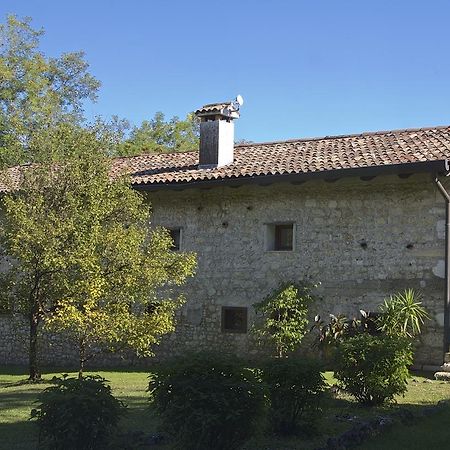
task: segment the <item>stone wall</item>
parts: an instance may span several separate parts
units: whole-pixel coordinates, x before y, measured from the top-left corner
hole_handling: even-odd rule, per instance
[[[198,275],[183,288],[188,301],[182,313],[177,333],[166,340],[160,349],[160,354],[171,353],[189,346],[193,348],[217,346],[222,349],[234,349],[244,354],[254,352],[255,348],[249,335],[221,333],[221,306],[245,306],[249,308],[249,324],[254,318],[252,305],[271,293],[283,281],[308,279],[321,283],[319,294],[323,299],[317,306],[317,311],[324,315],[331,313],[357,314],[360,308],[373,311],[391,293],[410,287],[421,291],[433,318],[428,327],[416,360],[425,364],[441,364],[443,351],[444,233],[445,204],[429,175],[414,175],[406,179],[395,176],[381,176],[367,182],[357,179],[342,179],[335,182],[311,181],[298,185],[280,183],[267,186],[220,187],[207,190],[163,191],[149,194],[153,207],[153,224],[182,228],[182,250],[198,252]],[[295,233],[294,252],[266,251],[265,238],[267,224],[293,221]]]
[[[381,176],[365,182],[357,178],[342,179],[335,182],[310,181],[300,185],[279,183],[268,186],[217,187],[203,190],[160,191],[147,194],[153,207],[152,226],[182,227],[182,250],[196,252],[198,256],[198,274],[180,289],[188,299],[179,316],[177,332],[165,338],[157,350],[157,357],[161,358],[190,349],[213,348],[245,354],[255,354],[256,348],[249,334],[222,333],[221,328],[221,306],[239,306],[248,308],[249,327],[254,319],[253,304],[260,301],[284,281],[309,279],[321,283],[318,293],[324,299],[314,307],[320,314],[343,313],[353,317],[360,309],[373,310],[391,293],[410,287],[421,291],[433,319],[429,324],[421,346],[417,353],[417,362],[424,364],[441,364],[443,353],[444,233],[445,203],[428,175],[417,174],[407,178]],[[24,354],[19,344],[21,332],[12,326],[9,317],[0,316],[0,363],[24,362]],[[294,251],[266,251],[267,223],[294,222]],[[76,360],[76,352],[59,337],[47,337],[41,353],[44,361],[54,365]],[[97,360],[98,364],[127,362],[111,356]]]

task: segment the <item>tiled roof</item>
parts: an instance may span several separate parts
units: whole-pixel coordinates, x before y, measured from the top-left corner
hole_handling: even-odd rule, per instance
[[[251,144],[236,145],[234,163],[218,168],[198,169],[198,152],[147,154],[139,156],[117,158],[113,160],[111,173],[113,177],[126,172],[136,187],[157,187],[236,180],[252,179],[258,177],[311,174],[332,174],[339,175],[341,169],[385,168],[392,165],[404,165],[406,170],[409,164],[445,160],[450,159],[450,126],[375,132],[358,134]],[[19,183],[21,168],[14,168],[9,170],[13,181]],[[0,182],[0,192],[8,189]]]
[[[345,169],[354,169],[445,160],[450,158],[450,126],[377,132],[359,134],[252,144],[235,145],[234,163],[218,168],[198,169],[198,152],[153,154],[124,158],[116,158],[113,164],[113,173],[126,172],[131,176],[133,185],[168,185],[254,177],[277,175],[307,174]]]
[[[208,104],[203,106],[197,110],[195,112],[196,115],[200,114],[209,113],[217,113],[222,111],[223,109],[231,107],[232,103],[233,102],[223,102],[221,103],[216,103]]]
[[[195,115],[200,118],[205,117],[218,115],[228,117],[235,118],[239,118],[239,109],[234,106],[232,102],[225,102],[219,103],[208,104],[195,111]]]

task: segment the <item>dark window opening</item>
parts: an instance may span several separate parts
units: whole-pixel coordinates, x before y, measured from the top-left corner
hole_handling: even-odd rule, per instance
[[[12,310],[10,306],[8,305],[4,305],[0,304],[0,315],[10,315],[12,314]]]
[[[279,251],[288,251],[293,250],[293,224],[285,224],[283,225],[275,225],[275,231],[274,250]]]
[[[181,247],[181,229],[179,228],[173,228],[169,229],[169,232],[173,242],[172,250],[177,251],[179,251]]]
[[[154,301],[150,301],[145,304],[145,313],[151,315],[155,313],[159,305],[158,302]]]
[[[237,333],[247,333],[247,308],[243,307],[222,307],[222,332]]]

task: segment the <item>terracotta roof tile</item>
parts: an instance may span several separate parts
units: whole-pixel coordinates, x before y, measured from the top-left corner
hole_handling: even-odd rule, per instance
[[[128,158],[115,159],[113,173],[124,171],[131,175],[133,184],[162,184],[185,183],[215,179],[226,179],[244,177],[306,173],[343,169],[360,168],[450,159],[450,126],[365,133],[359,134],[252,144],[236,145],[235,150],[235,159],[233,163],[224,167],[209,169],[198,169],[198,152],[167,154],[151,154]]]
[[[198,169],[198,152],[149,154],[139,156],[114,158],[111,172],[112,177],[125,173],[130,176],[133,185],[169,185],[203,181],[272,175],[297,174],[319,172],[334,170],[374,167],[450,159],[450,126],[376,132],[358,134],[251,144],[236,145],[234,163],[218,168]],[[22,167],[10,169],[11,179],[19,181]],[[0,191],[6,190],[5,185],[0,182]]]

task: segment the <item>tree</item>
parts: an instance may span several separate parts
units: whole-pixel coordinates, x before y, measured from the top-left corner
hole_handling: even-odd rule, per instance
[[[49,127],[61,122],[81,123],[83,116],[83,102],[87,99],[95,100],[100,83],[88,72],[88,65],[82,52],[65,53],[56,58],[46,57],[39,49],[39,42],[44,30],[34,30],[31,25],[31,19],[27,18],[22,20],[11,14],[4,24],[0,24],[0,164],[6,166],[35,161],[35,157],[29,147],[30,136],[38,130]]]
[[[80,376],[91,347],[97,344],[114,348],[130,347],[142,354],[150,354],[150,344],[157,343],[161,335],[173,330],[174,313],[181,300],[170,298],[170,286],[182,284],[195,269],[195,255],[170,251],[172,243],[167,231],[158,229],[149,232],[149,207],[142,196],[131,188],[126,176],[111,180],[109,176],[110,162],[104,155],[103,145],[94,132],[69,125],[61,125],[33,136],[30,146],[38,152],[53,156],[40,165],[22,168],[22,182],[19,190],[5,195],[2,200],[5,213],[0,231],[1,247],[10,267],[2,276],[4,302],[28,318],[30,329],[29,363],[30,379],[38,378],[38,329],[43,321],[50,329],[67,331],[77,340],[80,356]],[[160,293],[160,287],[166,287],[165,296]]]
[[[129,137],[120,148],[120,154],[128,156],[145,153],[160,152],[180,152],[197,150],[199,145],[199,123],[194,114],[188,114],[185,120],[181,120],[175,116],[167,122],[162,112],[157,112],[151,121],[143,121],[140,127],[135,127],[132,129]]]
[[[285,357],[287,353],[295,350],[301,342],[308,330],[308,308],[315,299],[312,293],[313,286],[306,284],[299,285],[288,283],[282,285],[264,300],[254,305],[255,310],[261,317],[254,327],[253,332],[260,342],[265,342],[275,348],[276,356],[281,357]]]

